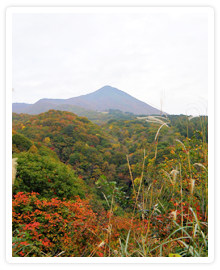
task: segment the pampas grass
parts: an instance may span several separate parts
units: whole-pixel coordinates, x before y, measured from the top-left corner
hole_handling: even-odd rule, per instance
[[[177,183],[176,182],[177,174],[179,174],[179,171],[178,171],[174,169],[175,170],[173,170],[169,173],[173,176],[172,183],[173,184]]]
[[[190,181],[190,185],[189,183],[190,189],[190,194],[193,195],[195,183],[195,180],[191,178]]]
[[[179,171],[174,169],[169,173],[162,169],[161,170],[164,174],[165,172],[165,174],[169,179],[172,185],[174,185],[176,182],[177,176],[179,173]],[[171,177],[172,175],[172,179]]]
[[[159,128],[157,131],[156,135],[155,136],[155,141],[156,141],[160,131],[163,126],[170,127],[166,124],[168,123],[163,123]]]
[[[157,131],[155,137],[156,146],[155,149],[155,159],[156,161],[157,153],[157,149],[158,139],[159,133],[162,127],[165,126],[169,128],[168,124],[170,124],[170,121],[168,117],[160,116],[148,116],[144,117],[137,117],[137,119],[141,120],[145,120],[146,122],[160,124],[160,126]]]
[[[189,121],[195,118],[200,117],[198,116],[189,116],[188,119]]]
[[[156,123],[161,125],[165,124],[168,128],[167,124],[171,123],[170,122],[170,121],[167,117],[159,116],[148,116],[144,117],[137,117],[137,119],[142,120],[146,120],[147,122]]]
[[[171,212],[170,215],[174,221],[176,221],[177,215],[177,210],[175,210]]]
[[[12,158],[12,184],[13,186],[15,181],[17,169],[17,161],[16,163],[17,159],[18,158]]]
[[[203,170],[204,168],[207,173],[208,170],[207,169],[203,164],[199,163],[194,163],[193,166],[198,166],[203,168]]]

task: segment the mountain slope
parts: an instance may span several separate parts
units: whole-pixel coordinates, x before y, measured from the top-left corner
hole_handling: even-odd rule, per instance
[[[89,94],[71,98],[67,99],[42,99],[32,105],[26,107],[18,111],[24,113],[33,114],[40,113],[46,110],[53,109],[58,109],[61,104],[64,110],[66,105],[73,105],[82,107],[86,109],[97,111],[103,111],[111,109],[115,109],[120,110],[123,112],[130,112],[138,115],[142,114],[146,115],[153,114],[160,114],[160,110],[157,109],[137,99],[122,91],[117,89],[110,86],[105,86],[100,89],[94,92]],[[15,109],[13,109],[13,112],[19,112]]]
[[[12,112],[21,113],[28,107],[32,105],[33,104],[21,103],[13,103],[12,106]]]

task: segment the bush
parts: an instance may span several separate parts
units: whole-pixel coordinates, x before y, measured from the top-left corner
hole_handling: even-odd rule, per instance
[[[20,134],[14,134],[12,137],[12,144],[16,146],[15,147],[21,152],[24,151],[28,151],[31,147],[34,144],[31,141],[24,136]]]
[[[13,191],[14,194],[21,191],[28,192],[35,192],[39,193],[41,197],[49,198],[56,197],[61,199],[65,198],[70,199],[77,195],[84,198],[84,193],[83,188],[85,188],[83,181],[74,175],[74,172],[66,165],[49,157],[45,156],[41,156],[37,154],[29,152],[24,152],[18,155],[17,154],[18,160],[17,175],[14,186]]]
[[[62,201],[55,198],[50,200],[40,199],[39,194],[35,193],[26,194],[21,191],[14,196],[12,208],[13,220],[13,256],[20,257],[27,256],[31,257],[42,256],[54,256],[60,253],[64,253],[64,256],[80,256],[85,249],[87,257],[91,253],[94,242],[99,239],[94,235],[97,234],[97,218],[95,213],[91,209],[87,200],[82,200],[77,197],[75,202]]]

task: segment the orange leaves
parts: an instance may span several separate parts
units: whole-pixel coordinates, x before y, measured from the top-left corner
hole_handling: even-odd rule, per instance
[[[45,245],[43,246],[48,247],[52,245],[52,244],[49,239],[45,237],[42,241],[41,239],[42,245]]]
[[[99,257],[103,257],[105,255],[101,252],[97,252],[97,254]]]
[[[32,230],[39,229],[39,227],[40,223],[38,222],[34,222],[30,224],[27,224],[24,228],[24,230]]]
[[[39,200],[37,193],[27,194],[22,193],[24,192],[20,192],[14,196],[13,205],[13,230],[18,229],[21,233],[27,237],[20,242],[26,245],[27,244],[36,244],[40,245],[43,252],[48,252],[54,249],[58,249],[67,250],[66,254],[70,253],[74,250],[75,254],[80,254],[82,247],[85,242],[94,240],[94,234],[97,234],[97,216],[91,209],[87,200],[82,200],[78,197],[75,202],[69,201],[63,201],[53,198],[50,200]],[[23,256],[25,255],[21,254],[19,255]]]
[[[99,216],[92,211],[88,200],[83,200],[78,197],[74,202],[53,198],[49,200],[40,200],[37,194],[25,194],[21,192],[14,197],[13,204],[13,229],[20,231],[13,245],[13,249],[18,256],[26,256],[31,249],[31,246],[37,246],[40,252],[53,255],[55,250],[57,255],[60,252],[65,252],[65,256],[87,256],[91,255],[101,257],[106,256],[109,245],[119,257],[118,249],[120,250],[120,240],[126,239],[130,232],[130,236],[128,246],[128,253],[134,252],[137,246],[137,242],[140,243],[143,235],[148,235],[148,239],[144,239],[153,245],[161,239],[170,236],[172,220],[173,219],[180,224],[182,215],[184,222],[193,220],[192,214],[189,210],[189,206],[184,202],[177,203],[175,199],[169,201],[172,206],[167,213],[154,214],[149,217],[140,219],[138,216],[132,216],[130,213],[123,216],[117,216],[107,211],[100,212]],[[194,206],[198,212],[196,212],[199,221],[201,217],[199,212],[200,208],[199,204],[195,203]],[[169,213],[174,215],[169,217]]]

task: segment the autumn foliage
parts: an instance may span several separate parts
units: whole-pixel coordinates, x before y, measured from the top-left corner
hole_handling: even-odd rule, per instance
[[[41,256],[46,253],[54,256],[65,250],[65,256],[80,256],[83,251],[85,251],[87,255],[91,248],[97,240],[96,233],[97,235],[97,215],[91,209],[87,200],[82,200],[78,197],[74,202],[62,200],[53,197],[51,200],[39,200],[39,194],[33,193],[26,194],[21,191],[14,196],[13,205],[13,230],[17,231],[17,241],[14,241],[13,246],[13,254],[22,256],[27,254],[35,256]]]
[[[24,257],[133,257],[208,257],[208,161],[207,120],[204,116],[199,119],[189,119],[185,116],[170,116],[170,120],[162,117],[153,117],[154,122],[147,122],[139,119],[111,121],[101,126],[97,126],[84,117],[79,117],[73,113],[52,110],[39,115],[22,115],[13,114],[13,156],[18,164],[13,189],[13,235],[12,244],[13,256]],[[168,121],[164,125],[162,121]]]

